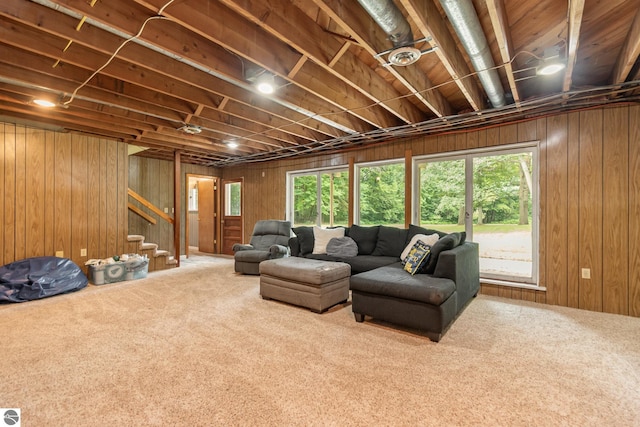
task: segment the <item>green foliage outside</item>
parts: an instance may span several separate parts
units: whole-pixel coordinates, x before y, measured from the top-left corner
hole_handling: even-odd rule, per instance
[[[348,193],[349,183],[348,172],[344,171],[337,172],[329,172],[320,174],[321,192],[321,224],[324,226],[347,225],[348,215]],[[298,176],[294,178],[294,224],[299,225],[317,225],[317,214],[318,210],[317,203],[317,174]]]
[[[360,197],[359,201],[360,211],[360,225],[377,225],[404,224],[405,188],[405,173],[404,164],[389,164],[379,166],[365,167],[360,170]]]
[[[478,157],[473,160],[473,220],[475,224],[516,224],[525,225],[531,223],[531,195],[527,182],[527,174],[531,175],[532,159],[529,154],[511,154],[507,155]],[[420,198],[421,202],[420,219],[421,224],[456,224],[460,225],[464,224],[465,172],[464,160],[429,162],[420,167]]]
[[[233,216],[237,216],[241,215],[241,183],[229,183],[227,188],[229,192],[230,202],[228,207],[229,211],[227,214]]]

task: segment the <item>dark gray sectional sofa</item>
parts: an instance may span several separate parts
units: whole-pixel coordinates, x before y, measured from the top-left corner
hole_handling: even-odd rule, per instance
[[[351,266],[350,288],[352,299],[352,308],[356,321],[363,322],[366,315],[375,319],[423,331],[433,341],[438,342],[460,312],[479,290],[479,253],[477,243],[465,241],[465,233],[454,233],[448,234],[411,225],[406,229],[383,226],[366,227],[354,225],[346,229],[345,235],[353,239],[358,247],[358,255],[353,257],[337,257],[325,254],[313,254],[314,240],[313,227],[296,227],[292,229],[296,235],[289,240],[291,255],[320,260],[345,262]],[[428,234],[438,233],[441,238],[431,249],[431,257],[421,272],[413,275],[404,270],[400,255],[415,234]]]

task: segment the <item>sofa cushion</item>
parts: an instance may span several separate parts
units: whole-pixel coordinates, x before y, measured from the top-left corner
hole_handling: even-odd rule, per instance
[[[248,250],[244,251],[240,251],[235,253],[234,258],[236,262],[240,262],[259,263],[263,261],[271,258],[269,250]]]
[[[452,280],[444,278],[437,278],[426,274],[410,275],[405,272],[401,263],[397,263],[354,275],[350,279],[350,289],[354,291],[420,302],[439,306],[449,298],[456,291],[456,285]]]
[[[439,254],[443,251],[452,249],[465,242],[466,236],[466,232],[455,232],[446,235],[438,240],[431,248],[431,254],[426,266],[423,268],[422,272],[429,274],[433,274],[435,270]]]
[[[358,247],[358,255],[371,255],[375,248],[378,238],[379,226],[365,227],[357,225],[352,225],[349,230],[348,236],[354,240]]]
[[[394,227],[384,226],[380,226],[376,246],[371,255],[399,257],[405,247],[405,243],[408,230]]]
[[[432,246],[438,241],[440,237],[438,233],[434,233],[429,235],[419,234],[414,235],[406,246],[402,252],[400,256],[401,261],[405,262],[406,259],[409,253],[416,243],[416,242],[421,241],[425,244]]]
[[[356,243],[352,238],[348,237],[343,237],[339,238],[332,238],[328,243],[326,249],[327,255],[338,257],[352,257],[358,255],[358,247]]]
[[[297,236],[299,251],[299,255],[304,256],[311,253],[313,250],[314,245],[314,241],[313,228],[309,226],[299,226],[292,229]]]
[[[332,238],[337,237],[344,237],[345,233],[345,229],[341,227],[329,229],[314,226],[313,228],[314,244],[312,254],[326,254],[326,247],[328,243]]]
[[[345,262],[351,265],[352,274],[368,271],[384,266],[398,262],[398,258],[396,257],[377,256],[369,255],[357,255],[359,256],[348,258],[341,258],[340,261]]]

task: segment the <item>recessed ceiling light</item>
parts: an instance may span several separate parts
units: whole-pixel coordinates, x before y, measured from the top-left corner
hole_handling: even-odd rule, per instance
[[[561,62],[549,62],[544,64],[537,68],[536,73],[538,75],[545,76],[552,75],[560,71],[565,68],[565,64]]]
[[[49,100],[43,99],[35,99],[34,98],[33,103],[39,106],[44,107],[51,108],[56,106],[57,104]]]
[[[273,94],[275,91],[275,79],[273,75],[268,73],[265,73],[258,78],[256,82],[257,83],[256,87],[259,92],[266,94]]]

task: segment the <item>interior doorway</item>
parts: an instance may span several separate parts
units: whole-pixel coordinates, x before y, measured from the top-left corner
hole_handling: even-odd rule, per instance
[[[189,257],[189,247],[196,248],[199,252],[210,253],[219,253],[220,251],[218,244],[220,240],[219,235],[219,227],[217,226],[219,201],[218,190],[218,178],[211,176],[188,174],[186,176],[187,195],[185,210],[186,214],[185,225],[185,256]]]

